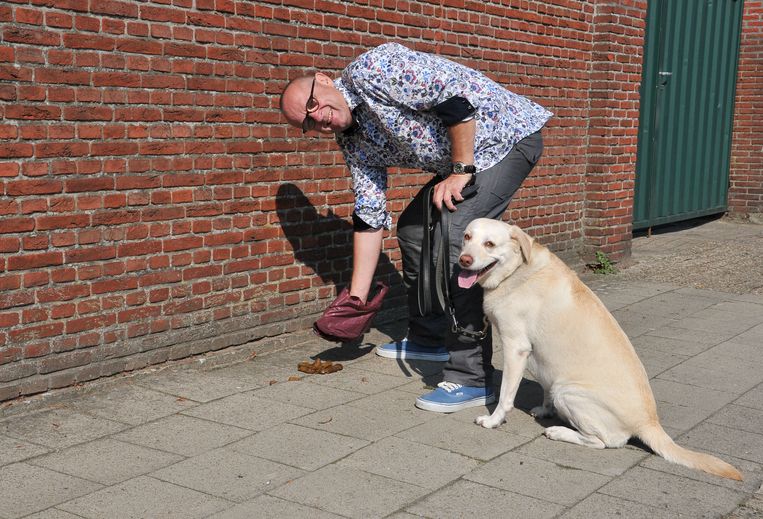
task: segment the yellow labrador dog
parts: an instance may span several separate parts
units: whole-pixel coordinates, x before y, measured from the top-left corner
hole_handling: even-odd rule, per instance
[[[676,445],[660,425],[647,375],[627,336],[597,296],[556,256],[517,227],[495,220],[480,218],[471,222],[465,230],[463,246],[459,260],[462,270],[458,282],[464,289],[477,281],[484,289],[484,310],[494,329],[494,335],[503,345],[504,361],[499,403],[492,414],[478,417],[475,422],[486,428],[495,428],[504,422],[512,405],[526,366],[544,388],[544,404],[531,410],[532,415],[545,418],[555,412],[574,428],[559,426],[545,428],[544,434],[549,438],[596,448],[620,448],[634,435],[666,460],[730,479],[741,480],[743,476],[733,466],[713,456],[688,450]]]

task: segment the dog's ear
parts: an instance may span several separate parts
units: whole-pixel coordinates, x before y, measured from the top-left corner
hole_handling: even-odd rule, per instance
[[[532,247],[532,243],[533,239],[527,234],[518,227],[516,226],[512,226],[511,231],[511,235],[512,239],[516,239],[520,247],[525,263],[529,263],[531,254]]]

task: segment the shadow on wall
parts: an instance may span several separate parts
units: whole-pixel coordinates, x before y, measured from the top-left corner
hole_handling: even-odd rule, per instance
[[[280,185],[276,199],[276,209],[281,227],[293,250],[295,260],[310,268],[326,284],[334,284],[337,293],[350,282],[352,270],[352,224],[336,215],[329,209],[327,215],[321,215],[304,194],[296,185],[289,183]],[[402,277],[386,254],[382,253],[379,259],[375,279],[380,280],[389,285],[390,289],[385,302],[385,309],[390,308],[393,301],[398,305],[403,294]],[[394,337],[400,334],[398,325],[376,322],[375,327],[384,333]]]

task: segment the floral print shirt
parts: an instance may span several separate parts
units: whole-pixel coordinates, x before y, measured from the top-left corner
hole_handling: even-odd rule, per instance
[[[355,198],[355,214],[372,228],[391,227],[391,218],[386,206],[387,167],[415,168],[434,173],[451,172],[451,147],[446,127],[431,108],[453,97],[464,97],[476,110],[473,115],[477,122],[474,156],[477,172],[488,169],[501,161],[518,141],[541,129],[553,114],[541,106],[508,90],[476,71],[438,56],[414,51],[395,43],[388,43],[375,48],[361,55],[347,66],[333,84],[345,97],[353,114],[356,126],[335,136],[352,175]]]

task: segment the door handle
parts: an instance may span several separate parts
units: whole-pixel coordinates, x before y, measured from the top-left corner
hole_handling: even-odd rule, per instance
[[[658,82],[659,86],[664,86],[668,83],[671,76],[672,76],[673,72],[669,71],[659,71],[658,74],[659,78]]]

